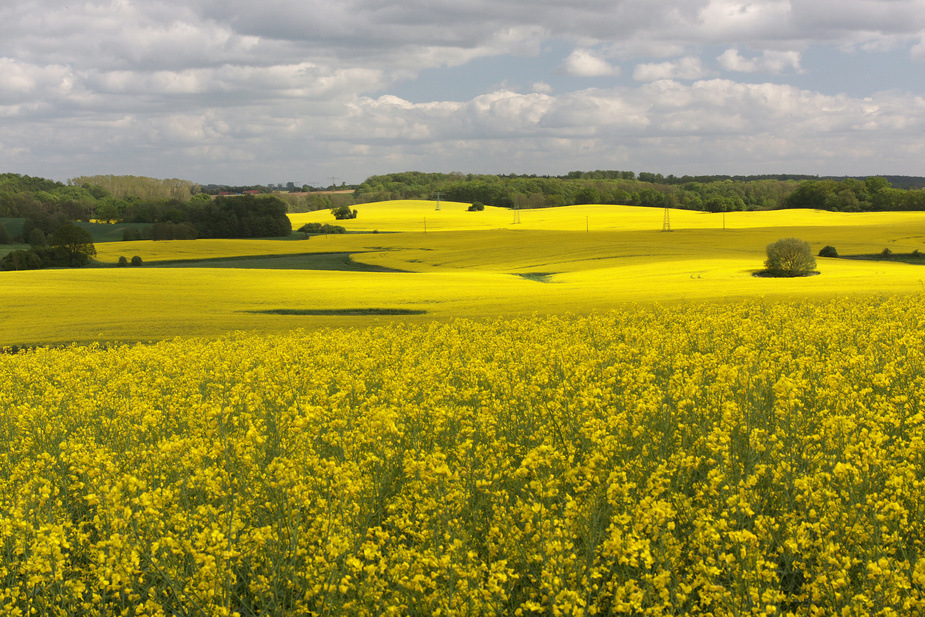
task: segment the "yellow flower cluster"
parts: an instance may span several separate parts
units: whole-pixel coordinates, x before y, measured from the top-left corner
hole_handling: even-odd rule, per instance
[[[149,345],[47,349],[0,355],[0,615],[605,615],[905,615],[925,612],[925,328],[920,296],[792,303],[716,303],[593,315],[337,330],[170,341]]]

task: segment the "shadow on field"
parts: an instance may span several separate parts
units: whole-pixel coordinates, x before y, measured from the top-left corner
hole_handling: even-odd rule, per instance
[[[552,277],[558,273],[552,272],[530,272],[528,273],[514,273],[514,275],[532,281],[544,283],[552,283]]]
[[[226,257],[220,258],[163,261],[149,263],[148,267],[183,268],[205,267],[211,268],[272,269],[289,269],[362,272],[404,273],[408,271],[354,262],[350,253],[340,252],[331,253],[311,253],[280,255]]]
[[[251,314],[256,314],[298,316],[371,316],[420,315],[428,313],[424,310],[410,309],[378,308],[349,308],[345,309],[273,309],[244,311]]]

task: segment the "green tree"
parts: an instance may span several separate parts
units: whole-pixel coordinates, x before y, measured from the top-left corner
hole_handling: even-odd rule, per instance
[[[600,190],[592,186],[585,186],[578,191],[575,200],[576,204],[597,204],[602,202]]]
[[[807,275],[813,272],[816,266],[816,262],[809,243],[795,238],[784,238],[768,245],[766,249],[767,258],[765,264],[767,272],[775,276],[783,276],[790,277]]]
[[[336,220],[343,220],[356,218],[357,214],[357,210],[352,210],[346,205],[342,205],[342,206],[332,209],[331,212],[334,216]]]
[[[87,230],[72,223],[67,223],[54,231],[51,238],[50,246],[62,248],[67,252],[71,265],[77,266],[84,265],[97,254],[91,234]]]
[[[38,227],[34,227],[29,233],[27,241],[31,246],[36,247],[41,247],[46,246],[47,242],[46,236],[42,229]]]
[[[4,224],[0,224],[0,244],[7,245],[13,243],[12,237],[7,229]]]

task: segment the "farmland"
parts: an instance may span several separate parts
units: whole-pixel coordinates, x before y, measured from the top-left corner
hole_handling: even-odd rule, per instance
[[[536,317],[262,335],[241,333],[214,339],[178,339],[151,345],[42,350],[0,358],[0,425],[5,471],[0,488],[0,609],[5,614],[112,615],[475,614],[709,614],[716,615],[911,614],[925,610],[925,498],[921,296],[768,303],[758,300],[660,308],[653,306],[589,317]]]
[[[139,255],[147,266],[137,269],[110,268],[3,273],[5,301],[0,316],[0,346],[117,340],[142,341],[192,335],[212,335],[240,330],[283,331],[291,329],[385,324],[395,320],[386,315],[358,316],[335,313],[365,309],[414,311],[420,315],[400,319],[420,323],[455,318],[513,317],[537,314],[586,314],[620,308],[638,301],[668,303],[734,298],[792,298],[923,291],[923,271],[916,265],[883,262],[819,259],[820,276],[797,280],[767,280],[751,276],[762,267],[765,246],[781,237],[796,236],[810,242],[816,250],[832,244],[844,255],[880,252],[887,247],[897,254],[925,248],[925,216],[921,213],[836,213],[796,210],[718,214],[672,211],[670,233],[662,232],[662,210],[613,206],[583,206],[519,212],[489,207],[483,212],[466,212],[466,205],[443,202],[438,212],[433,202],[409,201],[362,205],[359,218],[342,222],[351,233],[302,239],[298,233],[292,239],[98,242],[98,261],[114,266],[120,256]],[[292,215],[294,229],[306,222],[330,222],[327,211]],[[293,315],[265,314],[270,310],[308,313],[323,310],[333,314]],[[67,310],[42,310],[52,306],[66,306]],[[341,266],[333,263],[332,253],[340,256]]]
[[[818,258],[818,276],[792,279],[759,278],[766,243],[791,235],[849,256],[925,249],[925,219],[921,213],[846,214],[799,211],[726,214],[671,212],[671,232],[662,232],[662,211],[594,205],[517,213],[491,208],[472,214],[460,203],[399,202],[363,205],[345,234],[302,239],[99,242],[97,257],[105,268],[3,272],[0,344],[38,346],[0,355],[0,613],[12,615],[671,615],[900,615],[925,612],[925,382],[922,266],[888,261]],[[331,218],[327,212],[293,215],[293,226]],[[142,256],[144,267],[115,267],[119,256]]]

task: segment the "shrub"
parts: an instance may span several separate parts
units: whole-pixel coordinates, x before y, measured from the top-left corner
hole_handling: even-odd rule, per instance
[[[131,265],[137,267],[143,266],[143,262],[141,257],[136,255],[131,258]]]
[[[32,247],[41,247],[46,246],[47,242],[46,236],[42,229],[35,227],[30,232],[28,236],[27,241]]]
[[[341,234],[346,233],[346,229],[341,226],[313,222],[302,225],[297,231],[303,233],[307,237],[311,234]]]
[[[816,262],[809,243],[795,238],[785,238],[768,245],[766,249],[767,257],[765,264],[768,273],[774,276],[782,276],[791,277],[808,275],[815,270]]]
[[[467,210],[472,212],[477,211],[482,211],[484,210],[484,206],[485,205],[480,202],[476,201],[471,204],[467,209]]]
[[[0,224],[0,244],[8,245],[13,243],[13,239],[4,224]]]
[[[118,263],[119,267],[127,267],[129,264],[128,259],[124,256],[120,256],[118,260]]]
[[[821,249],[818,255],[820,257],[835,258],[839,257],[837,251],[833,246],[828,245]]]
[[[887,259],[891,257],[893,253],[892,252],[889,248],[884,248],[882,252],[881,250],[880,257],[886,259]]]

